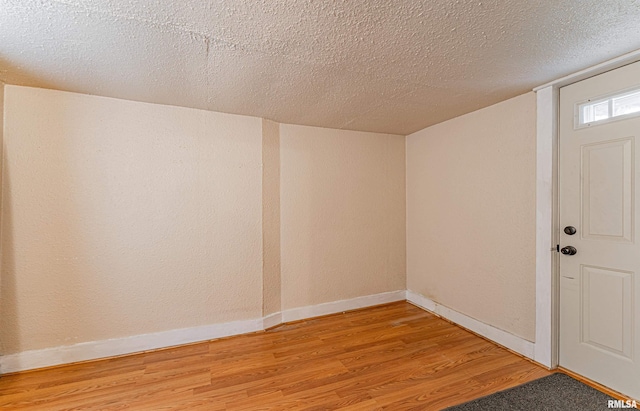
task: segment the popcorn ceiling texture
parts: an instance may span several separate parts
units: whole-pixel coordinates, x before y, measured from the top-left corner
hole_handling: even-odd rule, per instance
[[[542,83],[636,49],[640,43],[640,1],[569,1],[479,0],[395,1],[369,0],[331,1],[295,0],[286,2],[213,0],[0,0],[0,80],[11,83],[263,117],[279,122],[400,134],[408,134],[433,124],[518,95]]]

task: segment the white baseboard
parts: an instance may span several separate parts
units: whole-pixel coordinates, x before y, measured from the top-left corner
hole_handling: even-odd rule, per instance
[[[535,344],[518,336],[484,323],[466,315],[439,304],[417,293],[407,290],[406,295],[407,301],[426,310],[434,313],[467,329],[497,343],[530,359],[534,359],[534,351]]]
[[[302,319],[315,317],[332,314],[366,307],[398,301],[402,301],[406,299],[406,292],[403,290],[395,291],[360,297],[346,300],[342,300],[310,306],[289,309],[282,312],[282,322],[289,322],[296,321]]]
[[[53,366],[122,355],[209,340],[234,335],[249,333],[263,329],[263,319],[253,319],[174,330],[99,341],[79,343],[74,345],[27,351],[0,357],[0,368],[1,374]]]
[[[285,322],[295,321],[398,301],[406,300],[413,304],[432,312],[520,354],[533,359],[535,344],[522,338],[484,323],[441,305],[419,294],[409,291],[401,290],[291,309],[271,314],[261,318],[195,327],[100,341],[88,342],[72,345],[21,352],[0,357],[0,374],[22,371],[122,355],[197,342],[258,331],[273,327]]]
[[[282,313],[280,312],[275,312],[277,313],[270,314],[264,317],[262,323],[263,323],[262,328],[263,329],[268,329],[274,327],[283,323],[282,318]]]
[[[405,290],[360,297],[317,305],[292,309],[271,314],[261,318],[209,325],[113,339],[35,350],[0,356],[0,374],[29,370],[116,356],[204,341],[224,337],[249,333],[262,330],[276,326],[284,322],[288,322],[391,302],[405,300]]]

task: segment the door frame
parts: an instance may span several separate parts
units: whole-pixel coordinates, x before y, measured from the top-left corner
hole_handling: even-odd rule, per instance
[[[640,60],[640,49],[618,57],[550,82],[535,88],[537,105],[536,120],[536,294],[536,310],[534,356],[535,361],[549,368],[556,368],[558,364],[559,333],[559,260],[555,245],[559,243],[559,194],[558,190],[559,150],[558,126],[559,122],[559,88]]]

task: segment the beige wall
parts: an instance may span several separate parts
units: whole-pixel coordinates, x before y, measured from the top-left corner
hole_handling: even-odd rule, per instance
[[[0,82],[0,183],[2,180],[2,163],[4,163],[3,157],[4,149],[4,120],[5,116],[4,111],[4,97],[5,83]],[[1,211],[0,212],[0,296],[1,298],[2,280],[2,270],[1,266],[2,256],[2,245],[1,234],[2,230],[1,228],[2,224]],[[2,206],[2,190],[0,187],[0,211]],[[2,348],[2,340],[0,340],[0,351]],[[0,316],[3,314],[0,310]]]
[[[407,288],[472,317],[533,341],[535,320],[535,98],[533,92],[417,132],[405,138],[398,136],[279,124],[255,118],[6,85],[3,102],[4,138],[0,297],[0,348],[3,354],[253,318],[279,311]]]
[[[452,309],[531,341],[535,334],[535,136],[535,93],[529,93],[419,131],[407,137],[407,288]]]
[[[0,294],[0,350],[4,355],[28,351],[261,317],[285,309],[405,289],[405,168],[404,137],[284,125],[261,119],[25,87],[7,86],[5,95],[2,224],[2,252]]]
[[[280,247],[280,148],[279,123],[267,120],[262,120],[262,138],[263,150],[262,154],[263,168],[262,178],[263,240],[263,314],[267,315],[281,311],[281,284]]]
[[[0,82],[0,137],[2,137],[3,130],[4,112],[4,92],[5,84],[2,82]]]
[[[262,125],[260,119],[24,87],[5,86],[5,148],[2,219],[2,284],[0,298],[0,338],[3,354],[257,317],[262,316]]]
[[[405,150],[404,137],[398,136],[282,124],[280,128],[281,158],[281,233],[282,307],[287,309],[396,290],[405,289]]]

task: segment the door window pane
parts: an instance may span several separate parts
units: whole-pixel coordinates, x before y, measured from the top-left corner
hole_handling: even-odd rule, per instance
[[[640,115],[640,90],[636,89],[631,91],[626,91],[607,98],[589,101],[578,105],[578,111],[579,115],[577,127],[588,126],[592,123],[612,119],[621,116],[636,115]]]
[[[585,105],[583,108],[583,124],[606,119],[610,117],[609,112],[609,105],[607,100],[602,102]]]
[[[633,113],[640,112],[640,91],[634,93],[612,99],[613,101],[613,116],[625,115]]]

